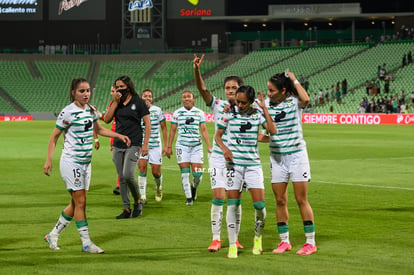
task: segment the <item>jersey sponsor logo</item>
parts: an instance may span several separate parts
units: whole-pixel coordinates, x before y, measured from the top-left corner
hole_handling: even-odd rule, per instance
[[[93,125],[91,120],[86,120],[85,123],[84,130],[85,132],[89,131],[89,130]]]
[[[189,125],[190,124],[195,121],[193,117],[189,118],[187,118],[185,122],[185,124]]]
[[[254,140],[246,140],[236,139],[236,142],[239,146],[240,144],[247,145],[256,145],[256,141]]]
[[[245,123],[247,124],[241,125],[240,130],[241,133],[246,133],[246,131],[252,128],[252,124],[249,122]]]
[[[282,112],[275,115],[274,120],[276,122],[280,122],[281,120],[282,119],[286,117],[286,113],[287,112],[283,111]]]
[[[293,131],[293,128],[286,128],[284,129],[278,129],[278,134],[285,133],[287,133]]]

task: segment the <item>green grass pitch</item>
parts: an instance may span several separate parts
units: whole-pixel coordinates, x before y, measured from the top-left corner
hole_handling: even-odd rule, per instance
[[[92,241],[106,250],[104,255],[81,254],[81,243],[74,222],[63,232],[59,241],[61,251],[51,251],[42,238],[52,227],[70,198],[59,175],[59,162],[62,140],[60,139],[53,158],[54,169],[50,178],[42,174],[49,136],[54,126],[54,121],[33,121],[29,122],[0,122],[0,171],[0,274],[125,274],[133,272],[137,274],[275,274],[412,274],[414,270],[414,137],[412,126],[312,125],[303,125],[311,164],[312,180],[309,187],[309,199],[315,214],[317,253],[310,256],[301,256],[294,254],[304,243],[303,227],[291,187],[289,187],[290,233],[293,250],[280,256],[271,253],[278,243],[275,214],[275,200],[270,187],[268,149],[265,143],[260,148],[265,177],[267,217],[263,240],[264,253],[260,256],[252,256],[253,234],[253,208],[249,193],[242,194],[243,216],[239,240],[246,247],[240,251],[238,259],[227,259],[227,234],[224,220],[222,232],[223,246],[219,252],[211,253],[206,250],[211,240],[210,216],[211,194],[208,174],[204,174],[197,201],[191,208],[186,206],[175,156],[170,160],[163,158],[164,198],[158,204],[154,199],[155,190],[152,176],[148,177],[147,203],[141,218],[116,221],[115,216],[122,211],[120,197],[112,194],[115,183],[115,170],[109,149],[109,139],[101,137],[101,150],[94,151],[91,186],[87,202],[87,214]],[[208,124],[211,139],[213,137],[213,124]]]

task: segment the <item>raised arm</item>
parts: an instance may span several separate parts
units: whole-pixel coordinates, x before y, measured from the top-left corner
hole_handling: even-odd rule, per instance
[[[295,76],[292,72],[288,72],[289,78],[292,82],[293,85],[296,89],[298,93],[299,106],[302,108],[306,107],[309,104],[310,100],[309,96],[306,91],[302,86]]]
[[[263,93],[260,91],[258,91],[258,97],[259,101],[257,103],[262,110],[266,120],[266,122],[264,125],[264,126],[269,133],[270,135],[276,134],[277,130],[276,131],[276,126],[273,120],[270,115],[266,106]]]
[[[202,62],[204,58],[204,53],[201,57],[201,58],[194,54],[193,67],[194,68],[195,80],[196,86],[199,92],[206,104],[210,103],[212,99],[212,95],[211,94],[207,89],[202,78],[200,70]]]
[[[111,95],[113,99],[106,113],[103,118],[104,123],[108,123],[112,122],[115,114],[115,110],[116,110],[120,101],[121,94],[116,92],[115,88],[112,85],[111,90]]]

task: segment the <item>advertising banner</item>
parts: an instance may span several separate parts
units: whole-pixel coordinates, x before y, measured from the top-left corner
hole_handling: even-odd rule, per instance
[[[0,116],[0,121],[29,121],[33,120],[33,117],[31,116]]]
[[[43,0],[0,0],[0,21],[39,21],[43,20]]]
[[[302,123],[311,124],[359,124],[372,125],[389,124],[410,125],[414,125],[414,114],[303,114],[302,119]],[[211,113],[205,113],[206,121],[209,122],[214,122],[214,115]],[[165,113],[166,119],[167,121],[171,121],[172,113]]]
[[[83,20],[87,21],[90,20],[106,20],[106,0],[54,0],[49,2],[49,20],[69,20],[67,21],[76,20]]]
[[[368,125],[391,124],[398,124],[403,125],[414,124],[414,114],[303,114],[302,119],[302,123],[319,124],[364,124]]]
[[[176,0],[172,1],[167,1],[167,19],[192,19],[199,18],[205,16],[225,16],[225,1],[221,0]]]

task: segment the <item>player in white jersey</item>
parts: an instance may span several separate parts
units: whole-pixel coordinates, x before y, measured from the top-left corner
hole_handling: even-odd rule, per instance
[[[221,247],[221,239],[220,239],[222,223],[224,199],[225,201],[226,175],[225,162],[222,151],[213,138],[213,148],[210,156],[209,163],[210,180],[212,191],[211,220],[212,236],[213,240],[207,249],[211,252],[217,252]],[[214,115],[215,129],[217,129],[217,123],[224,110],[228,111],[228,106],[235,105],[235,98],[236,90],[243,84],[243,80],[237,76],[227,76],[224,80],[224,89],[226,100],[218,99],[209,92],[206,87],[202,78],[200,70],[201,65],[204,58],[204,54],[200,57],[194,55],[193,65],[195,74],[195,80],[198,90],[206,104],[206,105],[210,107]],[[240,203],[237,207],[237,217],[236,222],[237,232],[239,232],[242,214],[242,208]],[[244,247],[237,240],[236,243],[239,249]]]
[[[45,236],[45,240],[51,249],[56,250],[60,249],[57,243],[59,235],[70,222],[74,218],[82,241],[82,251],[92,253],[102,253],[105,251],[94,244],[90,239],[88,225],[85,212],[86,204],[86,196],[89,189],[91,173],[91,159],[94,142],[93,133],[95,132],[99,135],[116,138],[130,146],[130,141],[128,137],[110,131],[102,127],[99,123],[99,116],[95,109],[88,104],[90,99],[91,93],[90,86],[86,79],[80,78],[76,78],[71,81],[70,98],[72,103],[64,108],[60,113],[57,119],[56,126],[53,131],[49,140],[47,158],[43,170],[44,174],[49,176],[52,171],[52,157],[59,136],[64,133],[64,144],[60,162],[60,172],[67,189],[71,196],[69,204],[62,212],[56,224],[51,231]]]
[[[262,254],[262,234],[264,227],[266,215],[264,192],[264,184],[263,174],[258,147],[258,143],[259,127],[262,126],[272,135],[276,134],[276,127],[265,106],[263,93],[258,92],[259,104],[263,111],[264,116],[256,109],[252,107],[255,97],[255,90],[250,86],[240,86],[236,93],[236,99],[237,109],[223,115],[218,122],[218,129],[215,136],[216,143],[222,149],[224,158],[227,162],[227,213],[226,217],[229,242],[229,249],[228,258],[238,258],[236,242],[237,237],[236,224],[236,207],[244,182],[251,195],[253,204],[255,211],[255,233],[253,251],[254,256]]]
[[[140,155],[138,163],[139,170],[138,183],[140,190],[141,200],[146,201],[146,193],[147,179],[146,175],[148,162],[150,163],[153,176],[156,184],[156,193],[155,197],[156,201],[162,201],[162,176],[161,172],[162,156],[166,154],[167,131],[166,123],[164,114],[160,107],[152,105],[153,93],[150,89],[144,89],[141,95],[149,110],[151,125],[151,133],[149,141],[149,147],[148,154],[144,156]],[[164,146],[162,146],[160,134],[160,127],[163,138]],[[142,123],[142,127],[144,127],[143,122]]]
[[[299,207],[303,222],[306,239],[306,244],[296,253],[302,255],[309,255],[316,252],[314,217],[312,209],[308,201],[307,195],[308,191],[308,182],[310,182],[311,176],[306,144],[303,138],[302,127],[302,109],[306,107],[310,100],[308,94],[296,78],[292,72],[274,74],[268,81],[267,85],[268,89],[268,97],[267,106],[272,117],[278,126],[278,134],[270,136],[270,145],[271,177],[272,187],[277,203],[276,214],[278,231],[281,241],[273,253],[281,253],[291,250],[292,247],[289,240],[288,215],[287,203],[288,199],[288,183],[290,179],[293,184],[295,198]]]
[[[193,201],[197,199],[197,188],[202,179],[203,163],[203,148],[200,134],[200,130],[209,152],[211,150],[210,141],[209,141],[204,112],[194,106],[194,95],[189,91],[184,91],[182,95],[182,101],[184,106],[175,111],[172,117],[167,149],[166,153],[169,158],[172,154],[172,145],[177,129],[178,131],[178,137],[176,141],[176,156],[181,172],[181,178],[186,200],[186,204],[189,206],[193,205]],[[193,177],[193,182],[190,186],[190,165]]]

